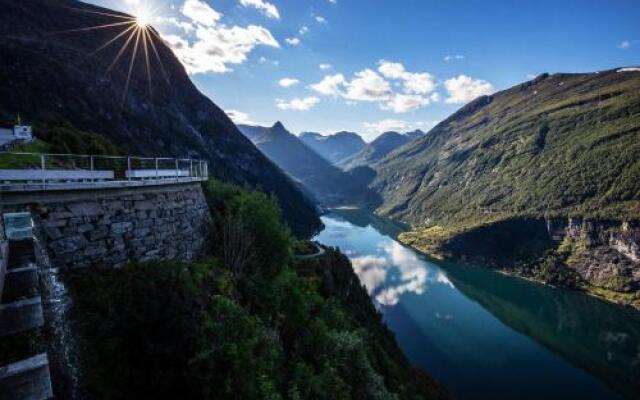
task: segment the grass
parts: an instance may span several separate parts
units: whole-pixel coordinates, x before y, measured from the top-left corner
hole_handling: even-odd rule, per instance
[[[41,158],[37,155],[26,155],[14,154],[17,153],[49,153],[52,146],[36,138],[35,142],[16,145],[11,152],[5,153],[0,153],[0,168],[3,169],[39,168],[41,164]]]

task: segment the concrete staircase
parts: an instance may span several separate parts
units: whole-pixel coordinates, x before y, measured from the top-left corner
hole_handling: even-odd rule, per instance
[[[4,285],[0,302],[0,400],[41,400],[53,398],[48,357],[36,338],[43,333],[44,317],[39,289],[38,272],[35,262],[33,241],[28,240],[10,243],[8,266],[4,275]]]

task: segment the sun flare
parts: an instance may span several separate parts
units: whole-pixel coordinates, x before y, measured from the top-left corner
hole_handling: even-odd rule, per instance
[[[151,19],[152,19],[151,13],[147,10],[143,8],[139,8],[135,13],[135,22],[138,28],[144,28],[148,27],[151,23]]]
[[[104,24],[63,31],[59,33],[83,32],[114,28],[118,28],[119,32],[88,55],[93,56],[115,43],[119,43],[120,47],[111,63],[107,69],[105,76],[110,73],[119,61],[124,57],[129,57],[125,82],[122,100],[124,103],[127,93],[134,66],[140,55],[143,61],[151,96],[151,59],[154,55],[160,67],[162,74],[166,80],[167,76],[155,42],[161,43],[163,38],[151,27],[159,7],[151,8],[149,2],[135,0],[133,9],[129,8],[130,15],[78,9],[69,7],[70,10],[100,15],[114,20]]]

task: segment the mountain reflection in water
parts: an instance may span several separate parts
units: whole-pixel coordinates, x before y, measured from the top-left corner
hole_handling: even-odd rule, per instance
[[[375,302],[408,358],[447,385],[457,399],[512,399],[557,398],[604,399],[629,398],[636,398],[640,392],[640,313],[604,302],[576,292],[548,287],[496,273],[487,269],[432,260],[400,244],[394,239],[403,228],[389,221],[354,210],[334,212],[322,218],[326,228],[315,238],[322,243],[338,247],[350,257],[355,271]]]

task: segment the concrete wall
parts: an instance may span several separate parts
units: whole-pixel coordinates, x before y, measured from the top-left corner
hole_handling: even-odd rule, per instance
[[[5,212],[31,210],[36,229],[47,250],[53,266],[67,268],[85,267],[99,265],[119,267],[130,261],[171,260],[193,261],[207,252],[207,230],[212,220],[199,182],[160,186],[119,189],[99,189],[57,192],[5,193],[0,199]]]

